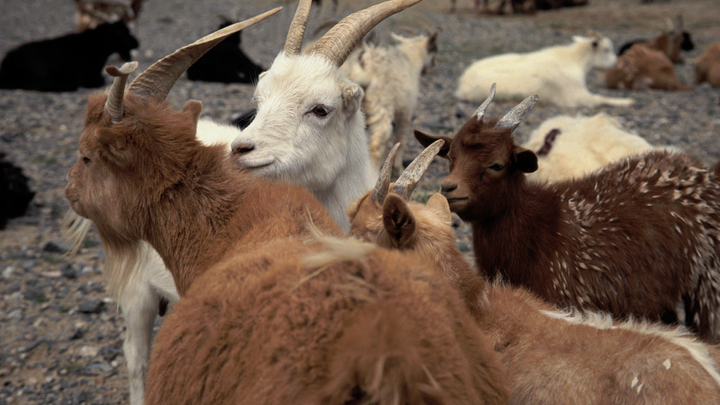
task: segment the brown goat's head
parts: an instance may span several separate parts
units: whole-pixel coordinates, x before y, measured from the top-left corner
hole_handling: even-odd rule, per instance
[[[517,184],[524,181],[524,174],[537,170],[537,157],[534,153],[515,144],[511,133],[519,124],[526,113],[537,103],[538,99],[536,95],[529,97],[502,118],[483,120],[484,112],[494,96],[495,85],[493,85],[490,95],[471,118],[464,124],[453,138],[429,135],[416,130],[415,137],[424,146],[439,139],[445,140],[447,146],[438,154],[450,160],[450,174],[442,181],[442,193],[447,199],[452,211],[457,213],[463,220],[492,218],[504,209],[509,193],[516,189]]]

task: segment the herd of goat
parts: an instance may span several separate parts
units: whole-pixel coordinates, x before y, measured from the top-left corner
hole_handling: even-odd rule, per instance
[[[419,95],[419,80],[438,52],[436,31],[410,38],[395,36],[395,47],[364,43],[364,36],[385,19],[422,0],[390,0],[350,14],[310,45],[302,47],[312,0],[300,0],[284,46],[267,70],[252,62],[240,50],[240,31],[276,14],[279,8],[241,22],[231,23],[161,59],[131,80],[138,62],[104,68],[114,81],[108,91],[90,96],[76,162],[68,172],[66,235],[76,252],[92,225],[102,240],[109,290],[118,301],[128,328],[123,348],[129,374],[130,404],[300,403],[305,404],[720,404],[720,199],[720,161],[711,168],[670,146],[653,146],[604,112],[592,117],[558,116],[544,123],[520,146],[512,133],[539,100],[561,106],[632,106],[631,98],[612,98],[591,93],[584,82],[590,68],[606,69],[608,87],[682,89],[672,67],[693,44],[687,32],[675,31],[630,46],[618,57],[609,39],[595,34],[534,52],[497,55],[474,62],[459,79],[456,98],[481,105],[452,138],[413,131],[424,151],[405,167],[403,145]],[[0,67],[0,87],[65,92],[104,84],[101,69],[112,52],[128,58],[137,44],[123,20],[98,25],[81,18],[83,32],[19,47],[7,54]],[[201,118],[202,103],[191,100],[178,112],[165,99],[175,83],[186,72],[191,80],[254,83],[255,110],[242,128]],[[33,69],[61,46],[76,46],[86,41],[105,43],[102,55],[78,57],[87,73],[61,79]],[[411,200],[414,188],[436,155],[448,160],[449,174],[426,204]],[[720,88],[720,44],[713,44],[695,63],[696,79]],[[456,245],[452,212],[472,226],[474,267]],[[528,97],[501,118],[484,115],[497,92],[498,98]],[[3,171],[20,183],[28,180],[0,155]],[[153,340],[153,322],[168,313],[163,325]],[[544,73],[521,81],[530,68]],[[139,0],[126,13],[138,16]]]

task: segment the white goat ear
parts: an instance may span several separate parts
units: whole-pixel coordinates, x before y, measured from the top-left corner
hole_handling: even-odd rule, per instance
[[[347,79],[341,82],[342,91],[341,90],[344,113],[349,117],[354,115],[360,107],[361,102],[364,95],[364,92],[361,86]]]

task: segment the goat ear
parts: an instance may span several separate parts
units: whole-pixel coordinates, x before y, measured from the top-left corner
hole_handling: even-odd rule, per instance
[[[189,114],[195,125],[197,125],[200,115],[202,111],[202,102],[195,100],[191,100],[186,103],[183,108],[183,113]]]
[[[426,203],[426,207],[431,209],[439,215],[448,225],[452,225],[452,220],[451,211],[447,199],[443,195],[439,193],[434,193]]]
[[[450,145],[452,142],[452,138],[444,136],[436,136],[430,135],[416,129],[414,131],[414,135],[417,141],[425,148],[426,148],[436,141],[440,139],[445,141],[443,145],[437,155],[446,159],[449,151]]]
[[[101,156],[110,163],[117,166],[122,169],[128,169],[134,162],[133,155],[127,146],[129,142],[126,135],[110,128],[100,128],[97,133],[97,137],[98,141],[103,147],[100,152]]]
[[[345,79],[342,84],[342,88],[343,110],[348,117],[350,117],[355,114],[360,107],[361,102],[364,95],[363,89],[357,84],[349,80]]]
[[[403,248],[413,236],[415,232],[416,226],[415,219],[406,202],[398,195],[391,193],[385,198],[383,206],[383,225],[392,243],[398,248]]]
[[[515,162],[518,169],[525,173],[531,173],[536,171],[538,167],[536,154],[530,150],[526,149],[516,146],[513,152]]]

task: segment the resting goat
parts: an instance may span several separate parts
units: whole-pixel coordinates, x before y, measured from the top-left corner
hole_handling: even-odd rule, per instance
[[[95,222],[106,249],[133,253],[144,239],[156,249],[170,270],[182,297],[158,334],[148,376],[146,403],[236,403],[263,404],[289,402],[342,404],[353,400],[382,403],[507,403],[507,393],[496,355],[468,313],[439,275],[410,255],[332,237],[312,237],[311,223],[321,232],[336,236],[341,232],[325,210],[305,189],[258,178],[248,171],[238,171],[222,146],[203,147],[195,138],[196,125],[201,109],[199,102],[189,101],[180,113],[172,110],[164,100],[172,85],[192,61],[180,50],[149,68],[124,91],[124,83],[134,66],[108,70],[116,79],[110,94],[90,97],[85,129],[79,141],[79,160],[70,170],[66,196],[74,212]],[[230,31],[221,31],[186,48],[192,55]],[[402,8],[404,4],[376,5],[387,14]],[[266,12],[245,25],[270,15]]]
[[[524,54],[512,53],[488,57],[474,62],[462,74],[455,94],[458,99],[469,101],[479,101],[487,97],[489,85],[496,82],[501,90],[500,98],[516,98],[529,93],[536,93],[545,101],[561,107],[591,107],[600,105],[621,106],[630,106],[635,102],[629,98],[612,98],[590,93],[586,85],[586,75],[593,68],[606,69],[611,68],[616,62],[612,42],[607,38],[599,36],[587,37],[575,36],[572,44],[555,46]]]
[[[639,90],[655,89],[664,90],[689,90],[693,87],[681,84],[673,64],[669,58],[661,52],[652,48],[645,44],[640,43],[634,45],[619,57],[615,66],[605,72],[605,80],[608,88],[623,88]]]
[[[525,174],[537,170],[537,155],[515,144],[511,132],[538,99],[533,95],[500,120],[483,120],[484,111],[492,98],[492,93],[454,138],[429,136],[416,130],[416,137],[424,146],[441,137],[447,142],[441,154],[450,160],[450,174],[442,181],[442,193],[448,199],[451,209],[472,226],[474,250],[478,267],[491,279],[499,275],[511,283],[525,287],[542,298],[561,307],[573,307],[607,312],[618,318],[638,317],[675,322],[675,307],[685,303],[686,321],[707,341],[717,340],[720,329],[720,256],[720,186],[716,177],[706,166],[682,153],[654,152],[625,159],[581,179],[545,184],[526,181]]]
[[[435,193],[425,205],[409,200],[414,185],[405,181],[405,172],[389,190],[389,176],[381,179],[375,189],[361,198],[350,212],[352,234],[385,247],[414,252],[431,264],[455,287],[500,356],[510,385],[510,404],[602,404],[611,403],[634,404],[717,404],[720,400],[720,377],[713,359],[718,357],[717,349],[697,341],[680,328],[670,328],[643,322],[615,322],[608,316],[591,313],[584,316],[562,312],[521,288],[489,283],[482,277],[478,277],[456,246],[450,211],[446,198]],[[417,179],[422,169],[408,178]]]
[[[634,40],[626,43],[621,46],[618,52],[618,56],[622,55],[634,45],[640,43],[644,44],[663,53],[675,64],[683,62],[681,51],[690,51],[694,49],[694,45],[690,33],[684,30],[682,16],[678,16],[678,25],[677,29],[670,21],[668,31],[664,32],[649,40],[645,39]]]
[[[708,46],[700,57],[696,59],[693,65],[696,76],[696,83],[709,82],[712,87],[716,88],[720,88],[720,43],[713,43]]]
[[[240,47],[241,43],[241,32],[237,32],[220,43],[208,52],[187,70],[187,75],[190,80],[199,81],[229,83],[256,83],[259,75],[265,69],[255,63],[244,53]],[[230,26],[232,22],[226,21],[219,26],[220,29]]]
[[[1,230],[5,228],[8,219],[19,217],[24,215],[29,205],[35,194],[28,186],[28,178],[23,174],[22,169],[6,159],[6,154],[0,151],[0,196],[0,229]]]
[[[117,52],[125,60],[130,60],[130,51],[138,47],[138,42],[130,33],[124,22],[120,21],[111,24],[107,23],[80,33],[73,33],[57,38],[24,44],[8,52],[0,65],[0,89],[19,89],[55,92],[74,91],[80,87],[91,88],[102,87],[105,83],[102,70],[109,56]]]
[[[392,143],[401,142],[399,157],[394,164],[399,173],[403,169],[402,149],[403,141],[410,129],[411,121],[416,107],[419,94],[420,77],[434,64],[434,59],[437,53],[437,32],[408,38],[392,34],[393,39],[399,43],[393,46],[380,47],[363,43],[362,46],[352,52],[340,69],[341,73],[362,87],[365,94],[361,104],[370,141],[370,154],[376,168],[380,168],[387,155],[388,143],[392,138]]]
[[[618,120],[604,113],[599,113],[591,117],[560,115],[546,120],[531,132],[529,139],[521,147],[534,151],[538,160],[538,169],[534,172],[525,174],[528,180],[541,181],[558,181],[581,177],[625,157],[658,149],[663,150],[680,150],[669,146],[661,146],[655,147],[639,135],[625,131]]]

